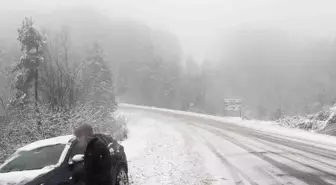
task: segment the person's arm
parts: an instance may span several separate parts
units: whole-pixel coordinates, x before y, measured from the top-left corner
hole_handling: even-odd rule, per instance
[[[97,146],[99,153],[100,151],[101,160],[100,158],[101,166],[104,170],[104,171],[108,171],[108,172],[110,171],[112,166],[111,165],[111,156],[107,145],[103,142],[99,140],[98,140],[96,144],[96,148]]]

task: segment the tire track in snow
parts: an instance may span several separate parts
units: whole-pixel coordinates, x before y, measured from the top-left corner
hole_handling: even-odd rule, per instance
[[[271,135],[264,133],[259,132],[255,133],[250,131],[245,130],[241,132],[239,129],[239,133],[236,131],[231,129],[227,129],[234,133],[242,135],[244,134],[245,137],[248,136],[256,141],[260,143],[262,143],[267,146],[273,146],[270,148],[276,149],[282,151],[293,156],[298,156],[303,157],[311,161],[313,161],[319,163],[319,164],[327,166],[328,169],[334,169],[336,172],[336,168],[334,164],[327,163],[322,160],[316,158],[317,157],[325,157],[329,159],[331,158],[335,158],[335,154],[332,155],[331,152],[319,147],[315,148],[313,147],[315,146],[311,146],[304,144],[304,146],[303,146],[299,144],[294,141],[289,142],[287,139],[283,140],[276,136],[272,137]],[[276,153],[276,155],[281,156],[281,157],[312,169],[318,172],[319,172],[325,176],[329,176],[335,178],[336,178],[335,174],[334,173],[323,170],[309,164],[304,163],[293,159],[281,153]],[[325,152],[320,155],[319,156],[317,151],[316,150],[322,150]],[[268,150],[264,148],[261,148],[260,145],[254,145],[254,147],[266,150]],[[315,158],[312,157],[307,156],[307,154],[310,154],[315,156]],[[300,151],[301,153],[295,152],[289,149],[294,149],[294,151]],[[313,149],[313,151],[309,150],[308,149],[308,148]],[[283,147],[291,148],[287,149]],[[325,154],[327,153],[328,155]]]
[[[203,143],[218,159],[220,159],[223,164],[227,167],[230,172],[234,182],[237,185],[246,185],[246,182],[245,184],[244,180],[248,182],[248,184],[253,185],[258,185],[258,183],[257,183],[247,176],[247,175],[232,164],[222,155],[218,152],[216,148],[209,142],[200,134],[196,130],[191,127],[188,127],[188,129],[191,129],[194,136],[196,135],[197,137],[196,139]],[[182,130],[182,131],[191,135],[189,132],[191,131]]]
[[[240,185],[245,185],[244,181],[243,180],[240,176],[240,175],[244,177],[249,183],[251,185],[258,185],[257,183],[248,177],[248,176],[226,160],[225,157],[220,154],[213,145],[208,142],[204,140],[204,138],[202,139],[205,141],[205,145],[219,158],[222,162],[223,163],[229,167],[231,174],[235,182],[235,184]]]
[[[190,123],[201,128],[213,133],[238,146],[246,150],[252,154],[266,161],[281,170],[288,173],[288,175],[295,177],[308,184],[321,185],[319,184],[328,185],[334,185],[330,183],[326,181],[325,181],[315,174],[311,173],[303,172],[285,164],[281,163],[262,153],[256,151],[247,145],[237,141],[236,139],[221,132],[216,129],[199,125],[198,124]],[[236,131],[235,133],[239,134],[240,133]]]
[[[254,138],[257,140],[261,143],[271,146],[271,147],[279,150],[286,151],[285,154],[279,153],[275,154],[297,163],[303,166],[305,166],[315,170],[325,175],[330,176],[335,176],[335,174],[324,170],[322,170],[312,165],[297,161],[292,158],[285,155],[286,153],[291,155],[305,158],[306,160],[310,160],[321,164],[333,169],[336,171],[336,168],[333,166],[329,164],[305,155],[299,154],[296,153],[282,147],[278,146],[273,143],[269,141],[262,140],[258,138]],[[261,147],[257,146],[255,147],[259,147],[259,148]]]
[[[288,160],[288,161],[292,161],[292,162],[300,165],[311,169],[315,171],[320,173],[322,175],[318,175],[321,177],[322,176],[332,177],[335,178],[335,175],[332,173],[321,169],[314,166],[313,165],[302,162],[298,161],[300,160],[293,159],[293,156],[295,156],[295,153],[285,149],[278,146],[275,146],[274,143],[268,142],[264,140],[262,140],[256,137],[252,136],[255,140],[258,140],[258,142],[262,143],[266,146],[266,145],[271,146],[271,148],[283,151],[287,151],[285,152],[271,152],[265,147],[262,147],[259,145],[249,143],[248,145],[253,147],[256,148],[264,150],[269,152],[264,152],[262,153],[268,154],[272,154]],[[286,156],[286,154],[290,154],[292,156]],[[309,158],[309,160],[313,160],[311,159]],[[260,153],[262,152],[257,152]]]
[[[260,131],[252,129],[237,125],[228,124],[224,124],[220,122],[213,120],[208,120],[205,124],[219,129],[227,130],[236,133],[243,133],[247,135],[258,137],[264,140],[270,140],[273,142],[302,151],[308,153],[314,154],[320,156],[333,160],[336,160],[336,158],[335,151],[327,150],[324,148],[318,146],[312,145],[302,142],[298,142],[290,138],[286,137],[285,136],[281,137],[275,135],[271,135],[267,133]],[[299,140],[297,141],[301,141],[303,140]]]

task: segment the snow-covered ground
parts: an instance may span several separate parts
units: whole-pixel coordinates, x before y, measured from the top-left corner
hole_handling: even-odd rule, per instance
[[[223,185],[229,184],[256,185],[274,185],[291,184],[295,185],[320,184],[332,185],[336,184],[336,142],[335,137],[306,132],[301,130],[284,128],[269,122],[249,121],[233,118],[220,117],[162,109],[125,105],[119,109],[128,119],[129,138],[122,142],[128,159],[130,181],[132,185]],[[19,149],[24,150],[34,149],[37,145],[44,145],[50,141],[43,140]],[[66,143],[70,136],[63,136],[55,140],[56,143]],[[34,175],[48,171],[36,171]],[[7,178],[12,179],[11,174],[5,174]]]
[[[135,107],[124,106],[120,109],[129,117],[129,138],[122,143],[125,147],[129,163],[129,172],[131,183],[135,185],[168,184],[244,184],[258,184],[262,185],[291,184],[299,185],[312,184],[336,184],[336,168],[335,164],[336,158],[336,142],[334,137],[311,133],[293,129],[284,128],[265,122],[261,124],[256,121],[244,121],[239,119],[218,117],[168,110],[153,110],[153,108]]]
[[[137,113],[129,115],[129,138],[123,142],[128,159],[129,173],[131,184],[142,185],[157,185],[162,184],[167,185],[190,184],[194,185],[199,184],[234,184],[232,179],[224,174],[229,174],[229,172],[216,156],[207,148],[201,140],[193,135],[192,130],[190,133],[184,126],[177,122],[173,122],[147,117]]]

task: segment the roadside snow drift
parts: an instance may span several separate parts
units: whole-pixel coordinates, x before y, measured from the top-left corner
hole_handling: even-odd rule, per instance
[[[277,123],[282,126],[287,127],[294,128],[298,128],[314,132],[324,133],[325,134],[332,135],[336,135],[336,105],[321,111],[315,114],[304,116],[287,116],[277,120]]]

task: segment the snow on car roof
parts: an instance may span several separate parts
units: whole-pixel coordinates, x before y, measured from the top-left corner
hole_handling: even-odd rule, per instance
[[[73,135],[66,135],[64,136],[60,136],[52,138],[41,140],[31,143],[22,147],[17,150],[20,151],[27,151],[42,147],[47,146],[59,144],[66,144],[72,139],[76,137]]]

